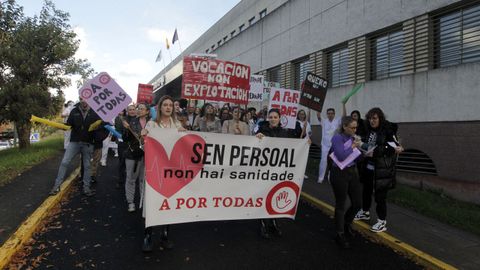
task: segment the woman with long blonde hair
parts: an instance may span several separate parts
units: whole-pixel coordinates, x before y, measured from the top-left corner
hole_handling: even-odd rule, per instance
[[[172,97],[166,95],[161,97],[157,104],[157,113],[156,118],[149,121],[141,133],[142,136],[146,136],[149,132],[155,129],[171,128],[175,128],[181,131],[185,131],[180,122],[176,118],[176,114],[174,110],[174,101]],[[147,227],[145,230],[145,234],[142,248],[144,252],[148,252],[152,251],[153,247],[152,236],[152,227]],[[164,248],[169,249],[173,248],[173,244],[168,238],[169,226],[167,225],[162,226],[161,239],[161,243]]]

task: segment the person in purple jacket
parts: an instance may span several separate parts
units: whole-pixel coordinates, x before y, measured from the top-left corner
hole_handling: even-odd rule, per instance
[[[351,224],[356,214],[361,207],[362,197],[362,191],[356,164],[357,158],[355,158],[342,169],[333,161],[330,171],[330,181],[335,197],[335,212],[334,217],[336,233],[335,241],[342,248],[350,248],[349,240],[353,237],[353,232],[351,228]],[[354,153],[355,149],[360,147],[362,141],[353,139],[357,128],[357,122],[350,116],[342,117],[341,125],[338,133],[332,137],[332,146],[330,151],[333,152],[337,160],[341,162],[345,161],[348,157]],[[351,199],[350,207],[346,210],[346,202],[347,196]]]

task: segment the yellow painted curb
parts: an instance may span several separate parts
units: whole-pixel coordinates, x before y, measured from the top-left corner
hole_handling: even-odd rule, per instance
[[[0,248],[0,269],[3,269],[9,263],[16,252],[18,252],[31,237],[44,217],[46,217],[52,208],[70,191],[73,181],[78,175],[80,172],[80,167],[77,167],[62,185],[59,193],[54,196],[50,196],[28,217]]]
[[[353,226],[354,229],[366,237],[373,240],[380,242],[401,253],[417,263],[429,269],[438,269],[453,270],[457,268],[442,261],[424,252],[419,250],[412,246],[384,232],[380,233],[375,233],[370,231],[370,226],[364,222],[354,221]],[[327,215],[334,215],[334,207],[309,194],[302,192],[301,197],[308,202],[314,205]]]

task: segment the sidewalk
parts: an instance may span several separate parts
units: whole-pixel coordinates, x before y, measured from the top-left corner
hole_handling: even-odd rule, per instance
[[[480,237],[470,233],[462,231],[453,227],[427,217],[422,216],[417,213],[393,204],[388,204],[387,208],[388,210],[387,225],[388,229],[387,233],[396,238],[442,261],[460,269],[480,269]],[[316,178],[310,176],[310,179],[304,181],[303,192],[307,193],[332,206],[334,205],[334,196],[330,184],[325,182],[321,184],[316,184]],[[375,211],[372,211],[371,225],[376,221]],[[375,203],[371,206],[374,207]]]

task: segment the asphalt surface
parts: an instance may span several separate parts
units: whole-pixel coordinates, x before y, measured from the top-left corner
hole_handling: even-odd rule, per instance
[[[60,212],[52,217],[41,233],[37,234],[31,247],[31,253],[21,260],[28,266],[35,266],[35,269],[422,269],[417,265],[388,248],[371,242],[358,235],[354,238],[352,250],[342,250],[337,247],[333,239],[333,220],[308,204],[302,202],[299,207],[296,220],[280,220],[283,236],[267,240],[261,238],[259,234],[259,222],[255,220],[204,222],[171,225],[170,238],[176,246],[171,250],[164,250],[159,244],[159,230],[154,231],[155,248],[153,252],[146,254],[141,251],[144,224],[140,211],[128,214],[123,189],[115,189],[117,159],[110,158],[108,166],[100,169],[99,181],[95,186],[97,193],[95,197],[86,198],[82,195],[79,181],[75,182],[76,187],[69,198],[62,203]]]

